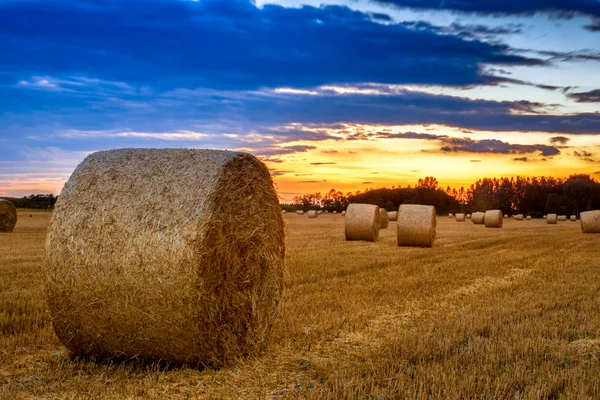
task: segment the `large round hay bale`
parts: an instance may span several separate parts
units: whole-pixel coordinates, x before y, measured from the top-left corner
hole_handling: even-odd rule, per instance
[[[465,220],[465,214],[463,213],[458,213],[454,216],[456,217],[456,221],[459,222],[464,222]]]
[[[398,216],[398,212],[396,211],[391,211],[387,213],[389,221],[397,221]]]
[[[600,210],[595,210],[591,211],[580,212],[580,220],[581,226],[583,233],[600,233]]]
[[[484,223],[486,228],[502,228],[503,224],[503,215],[501,211],[502,210],[489,210],[485,212],[484,219]]]
[[[397,238],[398,246],[407,246],[432,247],[435,239],[436,231],[436,215],[434,206],[422,205],[401,204],[398,212],[397,233]]]
[[[481,212],[474,212],[471,217],[471,221],[475,224],[484,224],[485,213]]]
[[[566,221],[567,219],[566,215],[558,215],[558,218],[557,216],[558,221]]]
[[[60,195],[49,227],[46,248],[47,297],[55,332],[66,347],[76,354],[104,356],[122,359],[165,360],[178,364],[203,365],[223,365],[260,352],[267,343],[271,326],[282,296],[285,249],[283,220],[274,186],[267,167],[251,154],[225,151],[174,149],[121,149],[94,153],[87,157],[75,170]]]
[[[383,208],[380,208],[380,229],[387,229],[389,225],[389,219],[387,211]]]
[[[379,237],[380,223],[381,214],[378,207],[376,205],[355,203],[348,206],[346,211],[345,226],[345,237],[348,241],[352,240],[377,241]]]
[[[571,215],[570,217],[570,221],[575,222],[577,221],[577,217],[575,215]]]
[[[310,210],[307,212],[308,218],[317,218],[319,214],[318,214],[316,210]]]
[[[548,224],[557,224],[558,218],[557,214],[547,214],[547,219],[546,217],[547,223]]]
[[[13,231],[17,221],[17,211],[13,203],[9,201],[4,199],[0,199],[0,233],[9,233]]]

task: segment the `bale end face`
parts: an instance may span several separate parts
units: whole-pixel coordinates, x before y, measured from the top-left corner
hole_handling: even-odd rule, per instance
[[[380,223],[381,214],[377,206],[369,204],[355,204],[357,203],[349,205],[346,211],[345,226],[345,237],[347,241],[356,240],[370,241],[373,242],[378,241],[381,222]]]
[[[397,233],[397,238],[398,246],[432,247],[435,240],[436,232],[436,215],[434,206],[420,205],[416,205],[402,204],[399,208],[398,214]]]
[[[174,364],[220,366],[260,353],[267,343],[273,319],[282,296],[285,247],[282,214],[268,169],[253,155],[222,151],[170,149],[123,149],[95,153],[87,157],[76,169],[60,195],[49,227],[46,248],[47,297],[55,331],[65,346],[76,354],[125,359],[134,357],[144,360],[166,360]]]
[[[15,226],[17,222],[17,212],[16,208],[13,203],[7,200],[0,199],[0,233],[9,233],[13,231]]]

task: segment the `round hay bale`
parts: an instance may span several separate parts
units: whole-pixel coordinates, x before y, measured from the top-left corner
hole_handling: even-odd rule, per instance
[[[457,213],[456,216],[456,221],[459,222],[464,222],[465,220],[465,214],[463,213]]]
[[[318,215],[320,215],[324,212],[322,210],[318,210],[316,211]]]
[[[282,210],[282,214],[286,214],[286,210]]]
[[[329,213],[329,211],[327,210],[325,210],[324,213]]]
[[[522,214],[516,214],[514,217],[515,220],[518,221],[523,221],[524,219],[524,215]]]
[[[308,218],[317,218],[319,214],[318,215],[317,211],[313,210],[310,210],[307,212]]]
[[[547,219],[547,215],[543,215],[543,219]]]
[[[231,364],[240,358],[258,354],[264,349],[282,296],[285,248],[283,220],[274,186],[267,167],[251,154],[225,151],[177,149],[122,149],[94,153],[87,157],[75,170],[60,195],[48,230],[45,267],[47,299],[55,332],[65,346],[75,354],[127,359],[164,360],[177,364],[220,366]]]
[[[17,221],[17,211],[13,203],[9,201],[4,199],[0,199],[0,233],[9,233],[13,231]]]
[[[472,215],[470,214],[466,214],[466,219],[471,219]]]
[[[484,217],[484,223],[486,228],[502,228],[503,224],[503,215],[501,211],[502,210],[489,210],[485,212]]]
[[[575,222],[577,221],[577,217],[575,215],[571,215],[570,217],[570,221]]]
[[[526,218],[526,220],[531,220],[531,216],[529,214]]]
[[[504,214],[503,217],[504,218],[508,218],[508,214]]]
[[[342,211],[341,214],[343,216],[347,215],[346,214],[346,211]]]
[[[485,213],[481,212],[476,212],[472,214],[471,219],[474,224],[484,224]]]
[[[448,216],[449,218],[453,218],[455,216],[451,213],[449,213]]]
[[[366,204],[350,204],[346,210],[345,229],[345,237],[348,241],[352,240],[377,241],[379,236],[381,214],[378,207],[376,205]]]
[[[401,204],[398,212],[397,235],[398,246],[407,246],[432,247],[436,236],[436,215],[434,206],[423,205]]]
[[[398,212],[396,211],[389,211],[391,212],[387,212],[389,221],[397,221],[398,216]]]
[[[558,218],[557,216],[558,221],[566,221],[567,219],[566,215],[558,215]]]
[[[298,210],[295,212],[299,215],[303,215],[304,213],[304,211],[302,210]]]
[[[591,211],[580,212],[580,220],[581,226],[583,233],[600,233],[600,210],[595,210]]]
[[[387,211],[383,208],[380,208],[380,229],[387,229],[389,225],[389,219]]]
[[[333,214],[337,214],[337,211],[333,211]]]
[[[557,224],[558,218],[557,214],[547,214],[547,224]]]

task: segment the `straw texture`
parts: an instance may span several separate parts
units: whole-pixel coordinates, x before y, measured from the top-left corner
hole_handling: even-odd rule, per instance
[[[547,214],[547,219],[546,217],[547,223],[548,224],[557,224],[558,218],[557,214]]]
[[[381,214],[378,207],[376,205],[364,204],[350,204],[346,210],[345,227],[345,236],[346,240],[361,240],[374,242],[378,240],[379,236]]]
[[[595,210],[591,211],[580,212],[580,220],[581,226],[583,233],[600,233],[600,210]]]
[[[380,208],[380,229],[387,229],[389,225],[389,219],[387,211],[383,208]]]
[[[481,212],[474,212],[471,217],[472,222],[475,224],[484,224],[485,213]]]
[[[463,213],[458,213],[454,216],[456,217],[456,221],[459,222],[464,222],[465,220],[465,214]]]
[[[7,200],[0,199],[0,232],[5,233],[9,233],[13,231],[15,226],[17,222],[17,212],[15,207],[13,203]]]
[[[224,151],[171,149],[121,149],[95,153],[87,157],[77,168],[62,191],[49,227],[46,246],[47,299],[57,337],[75,354],[104,356],[122,359],[166,360],[178,364],[219,366],[230,364],[242,357],[255,355],[264,349],[282,296],[285,248],[283,221],[278,200],[268,169],[251,154]]]
[[[501,211],[502,210],[489,210],[485,212],[484,219],[484,223],[487,229],[488,228],[502,228],[503,224],[503,215]]]
[[[436,236],[436,215],[434,206],[401,204],[398,212],[397,235],[398,246],[407,246],[432,247]]]

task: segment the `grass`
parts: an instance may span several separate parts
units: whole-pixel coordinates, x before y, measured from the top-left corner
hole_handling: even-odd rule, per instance
[[[503,229],[494,229],[442,217],[438,218],[437,241],[432,249],[396,247],[395,222],[381,232],[379,243],[344,241],[344,217],[325,213],[317,219],[287,213],[287,266],[285,299],[276,321],[271,344],[265,356],[223,370],[199,370],[154,364],[71,358],[53,334],[43,295],[43,275],[40,267],[49,213],[20,211],[18,224],[13,234],[0,234],[0,398],[315,398],[600,398],[600,235],[582,235],[579,223],[565,222],[548,226],[544,220],[520,221],[506,220]]]

